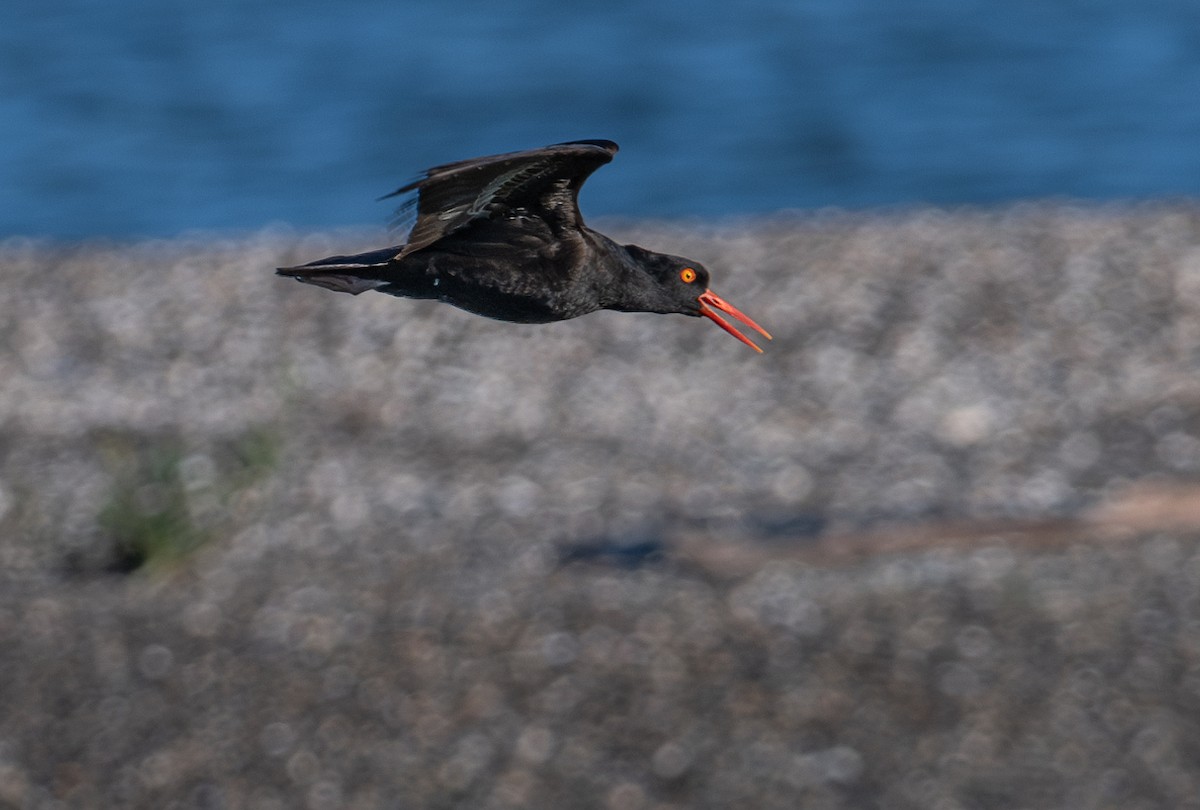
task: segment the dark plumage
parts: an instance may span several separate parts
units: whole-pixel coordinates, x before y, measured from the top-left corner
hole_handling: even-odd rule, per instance
[[[709,272],[696,261],[618,243],[584,225],[578,206],[578,191],[590,173],[611,160],[619,147],[609,140],[584,140],[446,164],[427,170],[421,178],[386,196],[416,193],[400,210],[401,217],[415,206],[417,216],[404,244],[350,256],[336,256],[295,267],[279,268],[276,273],[335,291],[357,294],[370,290],[408,298],[437,299],[491,319],[540,324],[568,319],[602,309],[635,312],[675,313],[707,317],[758,352],[762,350],[718,314],[726,313],[769,339],[771,335],[708,289]]]

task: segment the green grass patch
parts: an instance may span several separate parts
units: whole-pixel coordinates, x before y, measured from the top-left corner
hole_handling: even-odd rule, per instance
[[[278,438],[267,429],[254,429],[234,438],[198,446],[176,435],[121,433],[107,433],[97,438],[100,450],[113,481],[112,490],[98,516],[98,524],[111,547],[110,570],[126,573],[142,569],[178,565],[235,523],[234,517],[245,493],[275,468],[278,460]]]

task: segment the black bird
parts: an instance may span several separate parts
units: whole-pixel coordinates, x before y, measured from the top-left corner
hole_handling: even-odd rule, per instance
[[[767,331],[708,289],[709,272],[698,262],[617,242],[585,226],[576,200],[581,186],[594,170],[611,161],[619,146],[608,140],[581,140],[528,150],[466,160],[429,168],[421,177],[384,198],[416,192],[397,212],[397,220],[417,209],[406,243],[353,256],[335,256],[295,267],[279,268],[276,273],[335,291],[357,294],[371,290],[414,299],[437,299],[482,316],[513,322],[544,323],[574,318],[601,309],[705,316],[757,351],[763,351],[718,313],[729,315],[769,339]]]

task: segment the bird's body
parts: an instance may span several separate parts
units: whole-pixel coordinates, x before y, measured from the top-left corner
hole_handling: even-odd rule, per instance
[[[392,195],[416,192],[400,212],[416,207],[416,219],[404,244],[352,256],[336,256],[276,272],[328,289],[355,294],[371,290],[406,298],[439,300],[488,318],[523,323],[545,323],[569,319],[602,309],[705,315],[750,346],[759,348],[714,312],[714,308],[731,315],[769,338],[765,331],[707,289],[708,272],[694,261],[620,244],[584,225],[577,203],[578,189],[595,169],[611,160],[618,147],[610,141],[578,141],[527,151],[474,159],[436,167]]]

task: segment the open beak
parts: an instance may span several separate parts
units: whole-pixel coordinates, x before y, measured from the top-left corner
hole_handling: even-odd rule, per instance
[[[750,339],[718,314],[718,310],[731,316],[760,334],[768,340],[772,339],[770,334],[751,319],[730,304],[726,302],[710,290],[706,290],[699,298],[700,306],[700,314],[710,319],[723,329],[759,353],[764,351]]]

